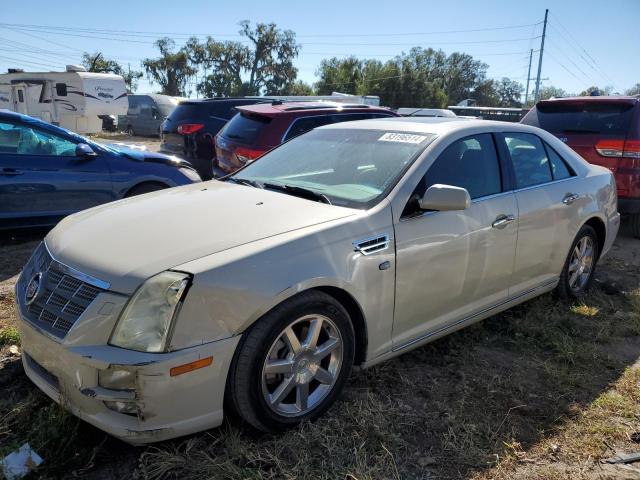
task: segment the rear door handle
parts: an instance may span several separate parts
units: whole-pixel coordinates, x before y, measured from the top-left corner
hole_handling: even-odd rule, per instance
[[[492,224],[492,227],[498,229],[502,229],[515,220],[515,216],[512,214],[508,214],[510,215],[499,215]]]
[[[571,193],[567,193],[563,199],[562,202],[566,205],[570,205],[576,201],[580,196],[579,194]]]
[[[19,175],[21,172],[14,168],[5,167],[5,168],[0,169],[0,175],[5,176],[12,176]]]

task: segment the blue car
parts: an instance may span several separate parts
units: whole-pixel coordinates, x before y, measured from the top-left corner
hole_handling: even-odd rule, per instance
[[[166,155],[118,146],[100,144],[69,131],[49,124],[34,118],[5,110],[0,110],[0,230],[28,227],[52,226],[69,214],[111,201],[170,187],[202,181],[198,174],[187,161]]]

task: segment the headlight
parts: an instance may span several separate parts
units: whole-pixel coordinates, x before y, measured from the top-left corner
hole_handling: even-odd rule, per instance
[[[109,342],[112,345],[133,350],[147,352],[161,352],[165,351],[169,333],[176,310],[189,284],[190,276],[180,272],[167,271],[150,278],[144,282],[129,301],[120,317]]]
[[[198,182],[202,181],[202,180],[198,173],[190,168],[181,167],[179,170],[180,172],[193,182]]]

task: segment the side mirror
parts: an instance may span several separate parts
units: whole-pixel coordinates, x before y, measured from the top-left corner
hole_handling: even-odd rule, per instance
[[[95,152],[88,144],[84,143],[80,143],[76,145],[76,156],[80,158],[91,158],[97,156]]]
[[[464,188],[440,184],[435,184],[428,188],[423,197],[419,201],[420,209],[427,210],[445,211],[462,210],[469,208],[471,204],[471,200],[468,191]]]

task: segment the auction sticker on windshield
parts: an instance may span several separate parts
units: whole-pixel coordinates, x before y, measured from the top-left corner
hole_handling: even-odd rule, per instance
[[[378,140],[379,141],[397,142],[414,144],[418,144],[425,140],[427,136],[411,134],[400,133],[396,133],[388,132],[381,136]]]

